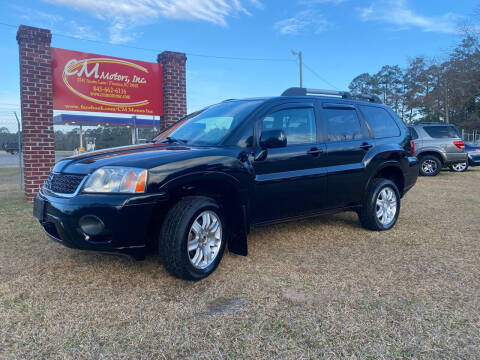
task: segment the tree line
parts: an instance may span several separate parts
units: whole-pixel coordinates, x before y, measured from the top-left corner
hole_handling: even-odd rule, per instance
[[[85,138],[90,137],[95,138],[96,149],[102,149],[111,147],[127,145],[131,144],[131,129],[126,127],[96,127],[98,128],[84,130],[83,135],[85,147]],[[55,150],[72,150],[79,147],[79,128],[75,128],[66,132],[58,130],[54,132],[55,146]],[[138,138],[148,141],[153,139],[160,131],[154,128],[138,128]]]
[[[384,103],[392,107],[399,116],[406,122],[439,122],[452,123],[462,128],[469,129],[480,129],[480,56],[479,37],[468,32],[456,47],[449,53],[443,62],[435,58],[431,59],[419,56],[410,60],[406,69],[396,65],[384,65],[376,74],[363,73],[354,78],[348,87],[352,93],[362,93],[378,95]]]
[[[131,129],[126,127],[95,127],[97,128],[83,130],[84,146],[86,137],[91,137],[95,138],[96,149],[100,149],[131,144]],[[74,128],[68,131],[64,131],[58,130],[54,132],[55,150],[73,150],[79,146],[79,128]],[[0,151],[4,146],[6,144],[18,144],[18,136],[17,132],[10,132],[7,127],[0,127]],[[143,141],[148,141],[153,139],[160,131],[155,128],[142,128],[138,128],[138,138]]]

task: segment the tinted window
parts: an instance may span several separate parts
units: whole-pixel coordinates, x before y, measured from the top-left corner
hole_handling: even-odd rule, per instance
[[[353,109],[327,108],[322,110],[323,112],[327,127],[328,141],[332,142],[339,141],[345,141],[362,139],[363,135],[361,130],[360,123],[355,110]]]
[[[214,145],[220,143],[225,136],[238,124],[257,107],[262,103],[259,101],[238,100],[240,101],[228,101],[209,107],[183,123],[170,134],[170,136],[182,140],[186,143],[193,145]]]
[[[381,138],[398,136],[400,135],[400,131],[397,125],[392,117],[388,113],[385,109],[377,107],[367,106],[360,106],[361,111],[365,116],[375,138]]]
[[[430,137],[435,138],[455,138],[460,137],[457,129],[453,126],[424,126],[424,129]]]
[[[417,132],[414,128],[410,127],[409,128],[410,134],[412,138],[412,140],[418,139],[418,137],[419,137]]]
[[[298,108],[296,109],[288,109],[277,111],[266,116],[262,121],[262,130],[283,130],[287,139],[287,146],[292,145],[307,144],[316,143],[316,129],[314,112],[312,108]]]

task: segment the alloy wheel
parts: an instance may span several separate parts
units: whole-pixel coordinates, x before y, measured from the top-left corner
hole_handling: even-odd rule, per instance
[[[454,171],[461,172],[465,170],[467,166],[467,163],[465,162],[461,162],[463,163],[457,163],[452,165],[451,167]]]
[[[378,193],[376,203],[376,215],[379,222],[385,226],[390,225],[394,221],[397,210],[397,197],[394,190],[390,186],[386,186]]]
[[[190,262],[196,269],[204,269],[214,262],[222,245],[222,225],[219,216],[214,212],[210,210],[206,210],[199,214],[198,216],[192,224],[189,232],[187,244],[187,251]]]
[[[426,160],[422,162],[422,169],[424,173],[428,174],[432,174],[437,170],[438,166],[437,162],[433,160],[429,159]]]

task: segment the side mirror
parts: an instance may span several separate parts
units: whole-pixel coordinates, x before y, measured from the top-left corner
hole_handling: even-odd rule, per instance
[[[262,132],[260,139],[260,146],[264,149],[273,148],[277,148],[286,147],[287,145],[287,139],[285,133],[281,130],[276,129],[278,130],[267,130]]]

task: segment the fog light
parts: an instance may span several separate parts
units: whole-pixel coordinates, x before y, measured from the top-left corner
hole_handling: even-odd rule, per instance
[[[100,235],[104,232],[105,228],[105,226],[101,219],[94,215],[85,215],[79,220],[79,224],[82,231],[88,235],[93,236]]]

